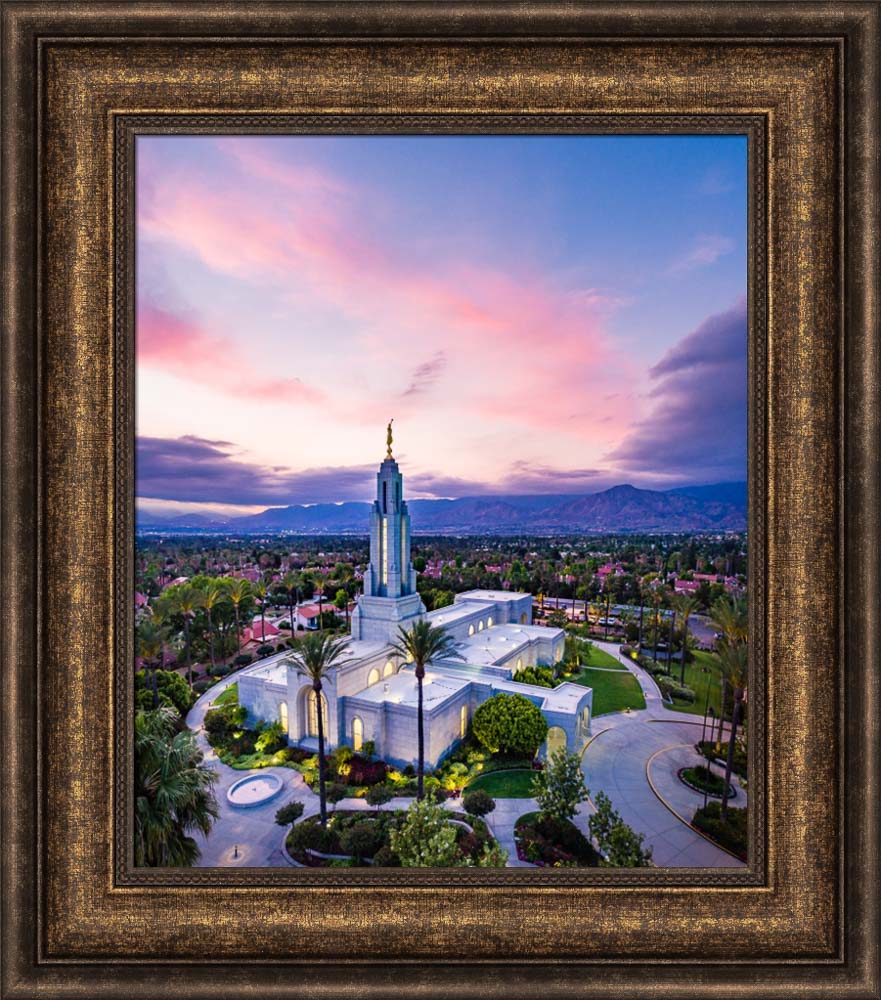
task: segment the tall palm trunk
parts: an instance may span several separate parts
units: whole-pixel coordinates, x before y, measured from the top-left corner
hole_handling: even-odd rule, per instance
[[[424,796],[424,729],[423,706],[423,686],[424,668],[417,667],[416,673],[418,693],[417,724],[418,756],[417,787],[417,799],[422,800]]]
[[[743,688],[736,688],[734,692],[734,705],[726,763],[721,812],[722,821],[727,821],[729,792],[734,756],[737,730],[740,720],[742,706]]]
[[[721,746],[721,742],[724,734],[723,732],[724,718],[726,705],[727,685],[727,680],[723,675],[720,679],[721,683],[720,702],[720,710],[716,741],[717,746]]]
[[[685,616],[683,624],[682,664],[681,667],[680,682],[684,687],[685,681],[685,671],[687,651],[688,641],[688,616]]]
[[[189,686],[192,690],[193,682],[193,678],[191,664],[190,628],[190,620],[188,615],[184,615],[185,648],[186,662],[186,668]]]
[[[319,786],[320,808],[320,821],[322,826],[326,827],[327,819],[326,796],[326,770],[325,743],[322,704],[322,686],[319,682],[313,684],[316,700],[316,707],[319,753]]]
[[[296,632],[295,609],[293,597],[293,590],[288,590],[289,602],[290,617],[291,629],[291,638],[295,637]]]
[[[674,609],[671,618],[668,633],[667,667],[667,672],[670,673],[672,669],[672,665],[673,643],[676,618],[676,613]]]
[[[235,602],[236,637],[237,652],[241,654],[242,638],[240,624],[240,607],[238,602]]]
[[[158,709],[159,705],[158,692],[158,683],[157,674],[158,664],[161,660],[159,661],[155,660],[151,661],[151,676],[152,698],[152,707],[154,711]],[[160,652],[160,659],[162,655]]]
[[[640,605],[639,624],[637,644],[641,654],[641,651],[643,636],[643,622],[644,608],[642,594],[640,591]]]
[[[214,637],[214,629],[210,605],[207,609],[207,615],[209,638],[209,646],[210,658],[212,669],[212,675],[216,663]]]

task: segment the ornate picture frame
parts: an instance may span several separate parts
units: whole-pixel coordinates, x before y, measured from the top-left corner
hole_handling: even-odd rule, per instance
[[[174,988],[184,996],[382,995],[403,988],[414,995],[699,996],[726,989],[758,996],[881,996],[878,944],[878,461],[878,4],[539,4],[307,3],[74,5],[12,2],[3,5],[4,244],[3,521],[2,611],[4,626],[3,997],[84,995],[149,997]],[[652,132],[744,132],[750,145],[750,691],[751,707],[750,858],[745,871],[476,869],[464,871],[135,870],[131,862],[132,536],[133,141],[144,132]]]

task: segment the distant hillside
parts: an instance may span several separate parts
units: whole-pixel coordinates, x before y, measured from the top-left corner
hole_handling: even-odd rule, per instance
[[[624,484],[594,494],[466,497],[452,500],[413,500],[408,503],[413,531],[425,534],[460,534],[647,533],[738,531],[746,530],[746,483],[723,483],[714,485],[681,488],[663,492],[639,489]],[[214,521],[201,515],[185,515],[166,520],[139,515],[138,526],[141,530],[228,531],[248,533],[347,534],[368,532],[370,504],[362,502],[270,508],[258,514]]]

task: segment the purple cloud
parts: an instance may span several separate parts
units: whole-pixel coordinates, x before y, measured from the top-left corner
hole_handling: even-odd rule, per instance
[[[230,454],[236,447],[228,442],[217,442],[188,435],[174,439],[138,436],[136,466],[138,498],[245,505],[280,505],[367,499],[373,494],[375,470],[374,465],[340,468],[294,470],[243,461]]]
[[[654,402],[651,411],[606,458],[625,473],[652,474],[664,478],[695,482],[744,479],[746,474],[747,410],[747,321],[745,300],[724,312],[710,316],[672,348],[649,372],[656,383],[650,395]]]

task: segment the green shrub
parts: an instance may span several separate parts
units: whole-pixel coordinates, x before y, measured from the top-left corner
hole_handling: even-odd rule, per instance
[[[193,690],[197,695],[201,695],[210,688],[214,683],[210,680],[203,680],[193,683]]]
[[[237,730],[243,725],[248,711],[241,705],[227,705],[207,712],[204,719],[204,727],[209,740],[214,746],[216,741],[221,743],[226,740],[232,730]]]
[[[264,657],[269,655],[274,652],[274,647],[269,644],[263,644],[257,648],[256,652],[259,657]]]
[[[664,695],[689,703],[694,703],[695,699],[695,692],[687,686],[683,685],[669,677],[663,676],[656,678],[659,687]]]
[[[245,653],[241,653],[235,657],[234,662],[235,666],[243,666],[247,665],[251,663],[253,658],[251,654]]]
[[[383,784],[377,784],[369,788],[366,795],[366,800],[369,805],[376,807],[384,804],[390,801],[394,796],[394,790],[387,785]]]
[[[701,808],[696,811],[692,820],[692,825],[716,842],[742,859],[746,861],[748,837],[746,808],[728,808],[728,822],[721,820],[721,801],[708,802],[706,809]]]
[[[286,826],[294,824],[302,815],[304,810],[304,806],[303,802],[293,801],[277,810],[275,817],[275,822],[279,825]]]
[[[295,825],[288,835],[286,842],[287,847],[290,852],[303,852],[309,849],[325,853],[336,853],[335,849],[339,846],[336,835],[332,830],[324,828],[316,820],[307,820]]]
[[[495,809],[496,805],[495,801],[489,793],[482,789],[475,789],[474,791],[468,792],[463,796],[463,806],[466,812],[471,815],[481,817],[491,812]]]
[[[376,748],[375,741],[371,740],[368,740],[363,742],[361,754],[367,762],[371,761],[376,752]]]
[[[160,705],[174,708],[182,716],[186,714],[195,702],[196,696],[182,676],[172,671],[156,670],[156,680]],[[135,676],[136,706],[138,710],[152,710],[152,676],[143,671],[138,671]]]
[[[523,695],[499,693],[490,698],[475,710],[472,726],[473,732],[478,741],[491,752],[505,752],[527,754],[534,754],[546,737],[548,728],[547,723],[538,707]]]
[[[544,667],[534,666],[536,667],[527,667],[518,672],[514,678],[517,682],[524,683],[547,688],[552,688],[555,686],[554,679],[554,673],[552,669]]]
[[[348,796],[348,789],[346,785],[338,782],[334,782],[326,787],[326,799],[328,803],[334,805]]]
[[[683,780],[691,786],[721,798],[723,793],[724,781],[723,777],[711,771],[704,764],[684,769],[680,772]],[[732,798],[737,793],[732,786],[728,797]]]
[[[255,749],[259,752],[267,754],[272,754],[283,747],[286,741],[286,734],[284,729],[280,722],[276,721],[260,729],[255,745]]]
[[[388,845],[382,847],[373,855],[374,867],[401,867],[401,861],[399,857]]]
[[[366,856],[371,857],[382,845],[382,835],[377,830],[374,824],[368,821],[364,821],[348,828],[340,834],[340,845],[343,853],[350,854],[360,861]]]

